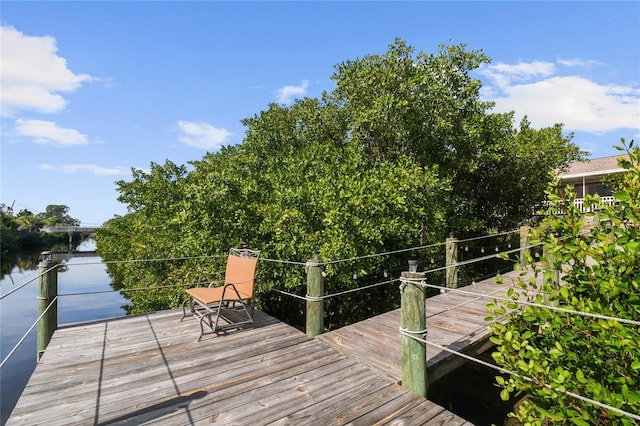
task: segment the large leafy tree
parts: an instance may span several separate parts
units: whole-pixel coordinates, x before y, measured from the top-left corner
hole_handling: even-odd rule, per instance
[[[575,194],[567,192],[564,199],[552,192],[550,212],[536,236],[548,249],[542,265],[535,265],[531,273],[544,276],[544,284],[539,289],[534,279],[520,279],[521,291],[512,291],[513,303],[498,303],[488,306],[491,313],[501,315],[514,308],[519,308],[509,313],[505,323],[495,323],[490,327],[493,333],[492,339],[498,346],[493,356],[499,365],[518,374],[497,378],[503,389],[502,395],[505,400],[513,393],[522,393],[526,398],[515,414],[525,424],[546,424],[551,421],[583,425],[606,424],[638,424],[637,420],[625,415],[618,410],[637,415],[640,411],[640,263],[640,150],[629,143],[629,158],[621,157],[618,164],[628,170],[620,176],[622,183],[614,195],[616,204],[587,215],[597,218],[593,227],[587,227],[584,216],[574,205]],[[600,208],[599,197],[588,196],[585,203],[595,209]],[[564,273],[560,282],[549,271],[562,269]],[[517,299],[533,302],[537,305],[518,306]],[[578,398],[575,394],[605,404],[600,405]],[[558,311],[539,306],[540,304],[563,309]],[[556,211],[565,211],[564,215],[555,215]],[[574,313],[583,312],[589,316]]]
[[[68,213],[70,209],[65,205],[46,205],[45,212],[37,214],[36,217],[42,220],[45,225],[52,225],[61,224],[66,225],[77,226],[80,224],[80,220],[71,217]]]
[[[124,217],[111,220],[98,234],[98,249],[105,259],[148,259],[178,257],[182,259],[169,262],[113,263],[110,268],[118,281],[128,281],[125,287],[148,285],[150,291],[126,291],[135,311],[175,305],[182,291],[161,288],[175,282],[190,284],[201,278],[215,278],[217,272],[224,268],[224,257],[210,257],[242,244],[261,248],[266,257],[304,261],[316,250],[325,261],[418,244],[420,238],[436,239],[442,231],[443,216],[438,207],[438,197],[446,188],[442,181],[407,158],[389,162],[373,162],[354,144],[345,142],[343,138],[327,139],[336,130],[320,125],[328,110],[319,107],[319,101],[303,99],[290,108],[273,105],[259,116],[244,121],[248,128],[246,142],[240,146],[227,148],[193,163],[190,174],[170,163],[164,166],[152,165],[151,172],[134,171],[133,182],[119,182],[122,202],[126,200],[133,211]],[[300,323],[303,305],[291,300],[281,300],[268,290],[273,287],[304,294],[304,269],[301,265],[287,266],[263,263],[260,268],[262,286],[258,293],[263,309],[282,312],[294,322]],[[350,270],[328,267],[327,291],[345,290],[359,284],[352,279],[355,265]],[[330,311],[332,321],[339,323],[362,314],[360,309],[365,301],[355,299]],[[396,268],[401,259],[360,262],[357,267],[363,274]],[[396,297],[395,288],[388,288],[369,309],[381,310],[389,307],[385,299]],[[123,235],[140,235],[128,244],[120,244]],[[272,138],[274,130],[287,133],[289,137]],[[306,126],[298,125],[303,117]],[[291,305],[283,310],[282,303]]]
[[[133,180],[129,182],[122,180],[117,182],[120,193],[119,201],[126,203],[130,211],[127,215],[109,220],[97,233],[97,248],[104,260],[148,260],[144,263],[118,262],[110,265],[109,270],[114,277],[117,285],[130,290],[124,293],[131,301],[131,311],[136,312],[144,312],[156,310],[176,305],[180,300],[175,288],[166,288],[167,279],[180,261],[170,262],[164,260],[183,256],[182,252],[175,246],[182,238],[178,219],[183,208],[184,188],[187,177],[187,168],[167,161],[163,165],[152,163],[149,171],[132,169]]]
[[[134,171],[132,182],[119,182],[121,200],[129,205],[130,214],[111,220],[98,236],[98,249],[106,259],[146,259],[152,257],[183,257],[187,259],[165,263],[138,263],[133,266],[114,265],[112,269],[124,279],[136,275],[135,285],[161,286],[179,282],[188,285],[203,275],[211,276],[224,267],[224,258],[210,258],[243,243],[262,250],[265,257],[303,262],[316,250],[324,260],[342,259],[440,241],[452,230],[459,235],[476,230],[509,228],[531,214],[533,205],[544,196],[542,189],[550,179],[547,173],[578,156],[579,151],[561,131],[561,126],[537,130],[523,122],[520,131],[514,128],[510,114],[490,114],[491,104],[479,98],[480,83],[469,74],[488,59],[482,52],[467,51],[464,46],[443,47],[434,55],[416,54],[401,40],[396,40],[384,55],[371,55],[336,65],[333,77],[337,88],[318,99],[301,99],[288,106],[272,104],[265,110],[242,121],[247,130],[243,143],[207,155],[191,164],[191,171],[174,165],[153,165],[150,173]],[[296,322],[304,305],[268,290],[274,287],[304,295],[304,269],[299,266],[263,262],[259,269],[263,285],[258,294],[263,309],[288,315]],[[344,290],[380,279],[383,273],[407,264],[405,258],[395,257],[327,267],[327,292]],[[339,323],[390,307],[388,300],[398,296],[395,289],[381,287],[369,300],[355,298],[328,307],[331,322]],[[135,311],[141,306],[175,305],[181,294],[177,289],[170,296],[157,288],[157,293],[144,293],[133,303]],[[541,148],[553,151],[544,163]]]
[[[35,215],[31,211],[24,209],[15,214],[12,207],[1,204],[0,209],[0,245],[2,264],[2,273],[9,272],[17,260],[18,253],[29,253],[36,250],[53,249],[55,245],[67,243],[67,235],[45,233],[40,231],[43,225],[59,223],[64,220],[68,224],[77,225],[79,220],[71,218],[67,213],[69,209],[67,206],[52,205],[47,208],[47,212]]]
[[[571,141],[571,136],[563,136],[561,125],[535,130],[524,118],[518,131],[513,125],[513,114],[491,114],[492,102],[483,101],[480,96],[481,81],[472,78],[472,72],[491,59],[481,51],[468,51],[464,45],[442,46],[435,54],[419,53],[398,38],[384,55],[368,55],[361,59],[346,61],[338,65],[333,76],[337,86],[331,95],[347,115],[353,140],[361,144],[374,159],[387,159],[408,154],[421,166],[438,167],[440,174],[450,180],[452,187],[447,202],[448,230],[456,233],[477,232],[490,228],[508,230],[530,216],[534,205],[544,200],[544,190],[552,178],[549,172],[581,157],[582,153]]]

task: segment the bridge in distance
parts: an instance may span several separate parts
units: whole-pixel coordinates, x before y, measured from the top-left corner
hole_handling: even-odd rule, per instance
[[[48,233],[64,233],[68,234],[77,233],[86,233],[88,234],[95,233],[96,230],[100,228],[100,226],[80,226],[58,225],[53,226],[46,226],[42,228],[42,231]]]

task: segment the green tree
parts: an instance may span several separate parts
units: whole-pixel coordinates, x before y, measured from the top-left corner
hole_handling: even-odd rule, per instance
[[[0,245],[2,265],[2,273],[10,272],[17,259],[19,252],[33,252],[34,250],[53,249],[56,244],[66,243],[67,236],[48,234],[40,231],[44,221],[42,218],[25,209],[22,210],[15,215],[12,207],[2,204],[0,207]]]
[[[513,125],[513,114],[491,114],[492,103],[480,99],[481,82],[471,77],[471,72],[491,60],[483,51],[468,51],[465,45],[441,46],[436,54],[417,53],[401,39],[397,39],[384,55],[368,55],[361,59],[346,61],[337,65],[333,77],[337,86],[330,96],[346,115],[352,140],[361,145],[374,160],[389,159],[408,154],[419,165],[430,169],[436,167],[440,176],[451,182],[451,190],[447,197],[447,229],[459,236],[469,232],[477,233],[489,229],[508,230],[530,217],[535,205],[543,201],[545,188],[552,179],[551,172],[579,158],[584,154],[571,142],[571,136],[562,136],[562,125],[536,130],[524,119],[517,130]]]
[[[75,226],[79,226],[80,220],[71,217],[68,213],[70,209],[65,205],[49,205],[45,208],[45,212],[37,214],[36,217],[42,220],[45,225],[52,226],[58,224]]]
[[[44,221],[42,218],[35,215],[30,210],[23,209],[16,215],[15,220],[19,225],[20,229],[26,230],[30,232],[36,232],[40,230],[44,225]]]
[[[317,101],[303,100],[290,109],[273,105],[256,120],[247,120],[248,136],[243,145],[223,149],[192,164],[194,168],[190,173],[169,163],[163,167],[153,164],[150,174],[134,170],[135,178],[132,182],[119,182],[122,201],[126,201],[133,211],[124,217],[111,219],[98,234],[98,250],[105,259],[145,259],[178,257],[187,259],[169,262],[117,263],[110,266],[113,276],[124,282],[125,294],[132,298],[132,311],[174,306],[183,293],[178,289],[158,289],[172,283],[190,284],[205,276],[211,277],[224,268],[224,258],[208,258],[244,243],[261,249],[266,257],[304,261],[316,249],[325,260],[361,255],[391,247],[398,248],[417,243],[424,230],[414,224],[429,222],[430,235],[440,231],[443,217],[436,208],[428,209],[421,206],[437,206],[436,197],[441,191],[441,181],[408,160],[391,163],[372,163],[355,144],[325,140],[318,134],[326,129],[307,117],[305,130],[291,133],[292,138],[273,139],[259,127],[296,126],[294,118],[303,115],[322,117],[326,110],[317,110]],[[257,293],[263,309],[275,311],[276,302],[269,290],[272,286],[304,294],[304,268],[296,266],[294,271],[286,271],[282,266],[265,263],[260,266],[261,286]],[[348,289],[354,285],[352,273],[330,269],[329,290]],[[359,312],[353,303],[332,315],[332,321],[341,322]],[[299,323],[303,307],[292,303],[289,311],[292,321]],[[149,292],[126,292],[126,287],[148,285]],[[128,244],[121,244],[124,234],[134,237]],[[384,298],[379,298],[377,310],[385,307]],[[361,270],[375,270],[369,265],[359,264]]]
[[[111,221],[98,234],[98,250],[108,260],[181,257],[181,261],[136,263],[128,266],[112,264],[113,274],[123,278],[123,286],[163,287],[178,283],[190,286],[201,275],[211,275],[224,268],[224,258],[211,258],[243,243],[262,250],[266,258],[306,261],[315,249],[324,260],[331,261],[442,241],[451,230],[460,236],[475,230],[508,229],[531,214],[554,170],[579,155],[579,151],[562,132],[561,126],[536,131],[524,120],[519,131],[514,128],[511,114],[490,114],[491,103],[479,100],[480,81],[470,78],[470,72],[489,59],[481,52],[467,51],[464,46],[442,47],[436,55],[417,54],[399,39],[383,54],[338,64],[333,76],[337,88],[318,99],[301,99],[288,106],[272,104],[265,110],[242,121],[247,130],[242,144],[205,155],[201,160],[190,162],[190,170],[168,163],[164,166],[152,165],[150,173],[134,170],[132,182],[119,181],[120,201],[126,203],[131,213]],[[303,305],[268,290],[273,287],[304,295],[304,269],[262,262],[259,269],[261,286],[257,296],[263,310],[285,312],[297,321],[302,315]],[[401,256],[391,259],[369,259],[353,264],[327,267],[327,292],[345,290],[382,279],[382,273],[406,266],[406,259]],[[371,299],[352,297],[339,306],[332,301],[328,307],[331,325],[354,320],[389,307],[398,292],[382,288],[372,292]],[[160,289],[132,296],[132,310],[144,306],[175,306],[184,292]],[[545,163],[541,148],[552,151]]]
[[[120,193],[119,200],[127,205],[130,211],[126,216],[113,218],[97,231],[97,249],[103,259],[126,260],[140,261],[158,259],[144,263],[119,263],[110,265],[109,271],[116,281],[116,285],[122,288],[125,296],[131,300],[130,311],[134,313],[152,311],[175,306],[180,302],[179,293],[176,288],[166,288],[167,284],[176,284],[169,280],[172,269],[181,262],[168,263],[162,259],[185,257],[184,253],[177,247],[184,236],[177,218],[181,214],[187,173],[186,167],[167,161],[162,165],[152,163],[149,172],[137,169],[132,169],[133,180],[129,182],[123,180],[116,182]],[[128,288],[137,289],[133,291],[124,291]]]
[[[5,255],[17,245],[18,231],[19,226],[14,217],[12,208],[4,204],[0,204],[0,249],[2,250],[2,254]]]
[[[549,213],[537,235],[537,240],[545,243],[548,254],[540,265],[532,267],[533,276],[543,275],[545,283],[538,289],[534,279],[523,278],[518,281],[523,290],[510,292],[513,303],[496,303],[487,307],[492,314],[501,315],[509,311],[506,323],[495,323],[490,326],[498,350],[492,355],[499,365],[518,374],[497,378],[505,400],[514,392],[528,396],[515,415],[526,424],[542,424],[551,421],[582,425],[605,424],[638,424],[637,420],[620,414],[616,409],[637,415],[640,411],[640,264],[640,234],[638,224],[640,217],[640,151],[631,141],[627,147],[623,138],[623,149],[628,150],[629,160],[620,157],[619,165],[628,170],[620,176],[623,183],[615,194],[616,204],[586,215],[597,217],[595,225],[589,229],[581,212],[574,205],[575,194],[570,191],[562,198],[551,191]],[[514,302],[519,299],[565,309],[557,311],[537,306],[520,306]],[[612,410],[576,398],[566,392],[583,396],[616,408]],[[599,205],[599,196],[587,196],[585,203],[594,209]],[[560,283],[555,283],[551,269],[564,271]],[[567,311],[587,312],[590,316],[579,315]],[[554,211],[565,211],[565,215],[554,215]]]

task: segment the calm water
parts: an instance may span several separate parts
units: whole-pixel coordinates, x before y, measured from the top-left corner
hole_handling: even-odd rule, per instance
[[[111,280],[100,257],[72,257],[58,262],[65,266],[58,274],[58,323],[63,324],[126,315],[122,307],[128,302],[117,292],[61,296],[65,294],[111,291]],[[4,359],[38,318],[37,303],[38,279],[0,301],[0,359]],[[36,330],[35,328],[0,371],[0,410],[1,424],[4,425],[36,366]],[[38,268],[15,266],[12,271],[0,280],[0,294],[3,295],[38,275]],[[94,242],[90,241],[78,247],[78,251],[89,251],[94,249]]]

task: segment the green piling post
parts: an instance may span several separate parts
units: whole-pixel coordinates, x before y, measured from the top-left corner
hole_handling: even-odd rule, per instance
[[[426,343],[414,339],[402,333],[401,340],[402,386],[407,389],[421,396],[426,398],[428,389],[427,372]],[[419,285],[403,280],[403,278],[423,278],[422,274],[407,272],[402,272],[401,277],[401,329],[420,338],[424,338],[426,334],[425,288]]]
[[[47,251],[41,253],[42,259],[38,265],[39,269],[39,284],[37,300],[38,300],[38,317],[42,316],[37,326],[37,360],[39,362],[54,332],[57,328],[57,262],[53,261],[51,252]],[[47,309],[51,303],[51,308]]]
[[[530,226],[520,226],[520,263],[522,267],[527,266],[527,258],[530,252],[530,250],[528,247],[530,243]]]
[[[548,269],[549,277],[551,281],[554,285],[559,285],[560,281],[560,272],[555,266],[555,257],[551,252],[548,244],[544,244],[543,249],[543,256],[545,260],[546,265]]]
[[[458,266],[454,266],[458,263],[458,242],[457,238],[451,237],[446,239],[446,287],[449,288],[458,288]]]
[[[321,299],[324,294],[324,266],[321,259],[319,259],[317,253],[313,253],[313,258],[307,261],[307,297],[313,300],[306,300],[306,334],[311,337],[322,334],[324,330],[324,301]]]

